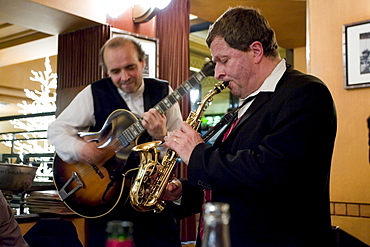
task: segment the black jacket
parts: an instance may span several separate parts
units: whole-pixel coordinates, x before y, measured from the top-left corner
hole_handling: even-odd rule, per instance
[[[200,144],[194,149],[189,162],[189,182],[194,185],[212,188],[212,201],[229,203],[231,216],[230,223],[231,241],[233,247],[246,246],[330,246],[331,236],[331,224],[329,204],[329,179],[332,155],[336,131],[336,114],[333,100],[327,87],[318,79],[288,68],[278,84],[275,93],[261,91],[234,130],[230,134],[226,141],[222,142],[222,133],[213,146],[206,144]]]

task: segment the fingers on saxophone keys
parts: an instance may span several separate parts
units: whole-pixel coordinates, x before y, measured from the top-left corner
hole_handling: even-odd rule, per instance
[[[178,180],[173,180],[169,183],[173,184],[176,188],[179,187],[179,183],[182,183]]]
[[[163,139],[166,141],[170,141],[174,143],[178,144],[177,139],[178,141],[178,137],[173,135],[168,135],[170,136],[167,136]]]
[[[170,140],[173,142],[177,143],[177,141],[178,137],[172,134],[173,135],[166,136],[168,137],[165,139]]]

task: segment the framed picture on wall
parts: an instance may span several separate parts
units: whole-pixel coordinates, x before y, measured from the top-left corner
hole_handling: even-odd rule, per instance
[[[343,26],[343,54],[345,89],[353,89],[357,88],[370,87],[370,20],[368,21],[359,22],[348,24]]]
[[[111,38],[112,37],[113,37],[121,35],[128,35],[133,37],[138,40],[142,47],[145,53],[145,66],[143,70],[143,77],[147,77],[156,78],[158,74],[158,61],[157,63],[158,57],[158,51],[157,53],[158,45],[158,39],[145,36],[121,30],[112,28]]]

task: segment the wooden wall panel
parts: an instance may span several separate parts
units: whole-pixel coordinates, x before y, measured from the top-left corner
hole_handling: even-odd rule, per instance
[[[366,119],[370,116],[370,88],[353,89],[349,90],[344,88],[343,41],[343,25],[361,21],[370,20],[369,10],[370,2],[366,0],[351,1],[347,0],[326,1],[316,0],[308,0],[308,34],[309,40],[308,45],[308,72],[322,79],[328,86],[333,96],[336,105],[338,120],[338,128],[332,165],[331,180],[331,201],[345,205],[360,206],[361,210],[359,214],[363,217],[355,217],[348,212],[344,215],[332,217],[334,225],[339,225],[344,230],[370,245],[370,218],[363,218],[370,200],[370,165],[368,159],[368,132]]]

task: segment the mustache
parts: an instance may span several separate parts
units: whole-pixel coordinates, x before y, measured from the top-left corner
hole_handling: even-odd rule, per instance
[[[129,84],[136,81],[135,80],[134,78],[130,78],[127,80],[121,80],[119,83],[120,85]]]

